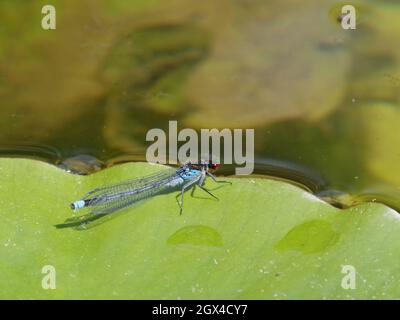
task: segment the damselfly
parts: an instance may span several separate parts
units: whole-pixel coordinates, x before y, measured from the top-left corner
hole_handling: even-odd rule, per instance
[[[213,197],[218,200],[219,199],[203,186],[207,177],[218,183],[232,183],[227,181],[218,181],[211,171],[218,168],[219,164],[203,161],[196,164],[188,162],[177,169],[172,168],[161,172],[111,185],[95,189],[86,194],[82,199],[72,203],[70,208],[75,211],[86,207],[90,209],[92,214],[104,215],[127,207],[141,201],[174,188],[180,188],[180,193],[176,196],[181,198],[179,203],[181,214],[183,210],[184,200],[184,194],[187,190],[197,186]]]

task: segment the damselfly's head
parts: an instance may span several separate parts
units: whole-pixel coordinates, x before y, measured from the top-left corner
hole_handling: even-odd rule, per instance
[[[215,170],[219,168],[220,166],[220,164],[218,163],[214,163],[210,162],[208,165],[208,168],[212,170]]]

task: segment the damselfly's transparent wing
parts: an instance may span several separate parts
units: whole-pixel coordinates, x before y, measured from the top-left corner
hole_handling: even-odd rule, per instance
[[[82,200],[88,201],[87,206],[91,208],[91,212],[95,214],[107,214],[121,209],[133,204],[134,203],[148,198],[156,194],[161,192],[167,188],[169,182],[177,178],[176,169],[171,168],[158,173],[153,174],[143,177],[125,181],[119,183],[95,189],[89,192]]]
[[[97,188],[87,193],[82,200],[84,200],[102,195],[120,193],[118,192],[124,191],[128,189],[136,189],[156,182],[172,176],[176,173],[176,169],[170,168],[159,172],[158,172],[145,176],[123,181],[115,184],[109,185],[103,187]]]

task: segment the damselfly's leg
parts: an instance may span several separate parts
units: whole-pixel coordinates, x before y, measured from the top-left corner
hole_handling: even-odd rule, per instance
[[[191,190],[191,197],[194,197],[194,194],[196,186],[195,184]]]
[[[199,183],[198,185],[199,187],[210,195],[218,201],[219,201],[219,198],[217,197],[213,194],[207,189],[201,185]]]
[[[225,183],[232,184],[232,182],[223,180],[217,180],[216,176],[209,172],[205,173],[210,177],[211,177],[212,180],[217,183]]]
[[[178,202],[180,206],[180,213],[181,215],[183,211],[184,199],[184,194],[186,190],[194,185],[199,180],[193,180],[195,181],[190,181],[190,182],[184,185],[183,186],[181,190],[181,195],[180,193],[181,198],[181,202],[180,203]],[[179,196],[179,194],[178,194],[176,198],[180,197]]]
[[[217,197],[213,194],[212,194],[210,190],[205,188],[204,186],[203,188],[204,182],[204,180],[202,184],[201,185],[201,181],[198,182],[198,183],[194,185],[191,192],[191,195],[193,198],[195,190],[196,186],[197,186],[206,192],[214,198],[219,201],[219,198]]]

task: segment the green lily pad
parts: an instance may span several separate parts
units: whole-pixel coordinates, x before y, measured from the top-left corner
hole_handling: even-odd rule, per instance
[[[400,219],[395,211],[380,204],[368,203],[345,210],[336,209],[301,189],[287,183],[266,179],[230,179],[234,184],[220,187],[207,180],[207,185],[220,200],[213,200],[200,190],[185,195],[185,211],[180,216],[174,193],[160,195],[118,213],[95,220],[81,228],[73,227],[55,228],[74,216],[69,207],[70,202],[78,199],[92,188],[160,170],[164,167],[138,163],[119,165],[89,176],[72,175],[46,163],[20,159],[0,159],[1,185],[0,272],[0,298],[43,299],[155,298],[164,299],[293,299],[398,298],[400,294],[400,275],[397,264],[400,257]],[[342,285],[352,267],[355,272],[355,289],[344,289]],[[56,271],[54,289],[44,289],[41,282],[52,274],[52,270]]]

